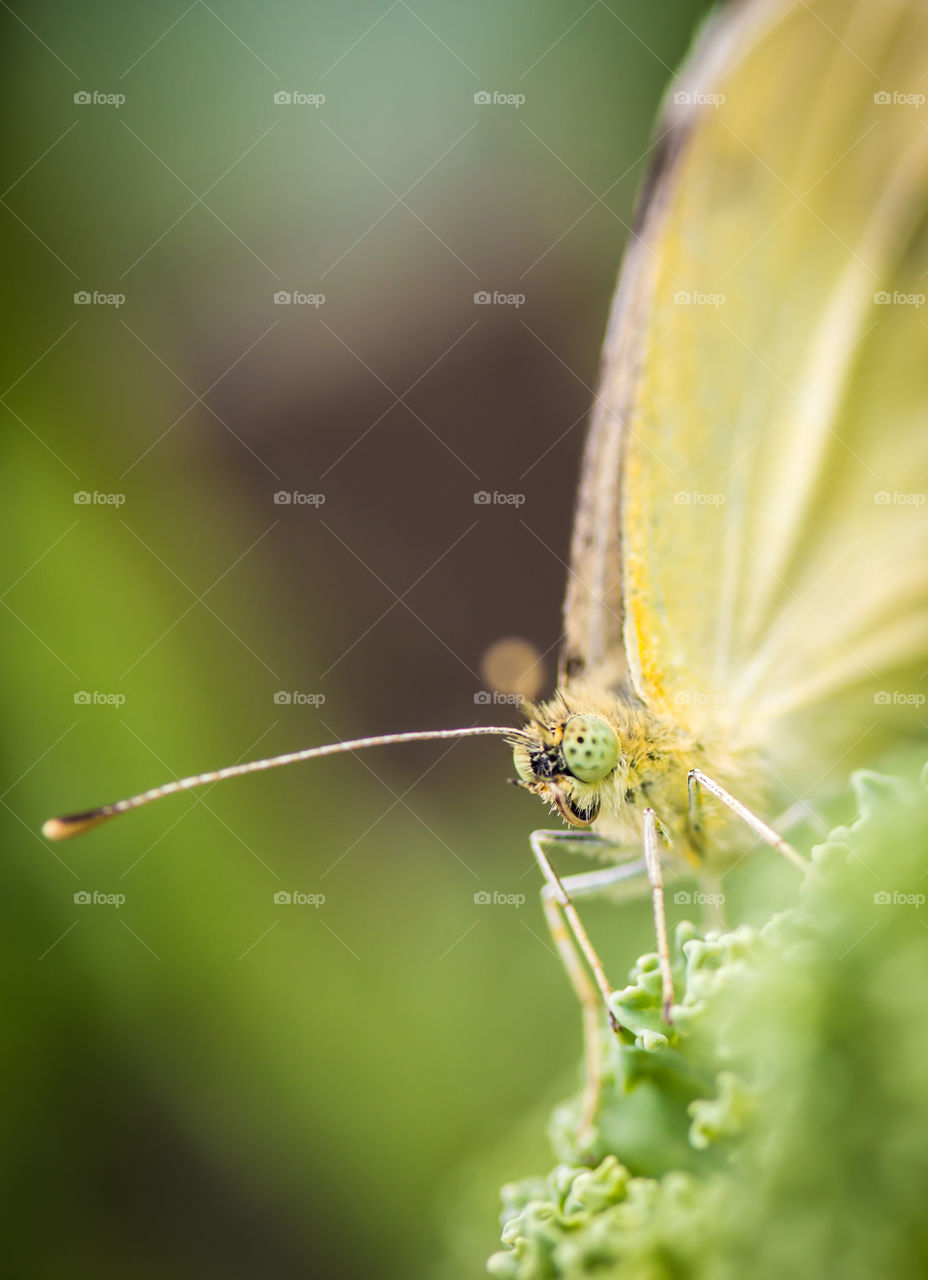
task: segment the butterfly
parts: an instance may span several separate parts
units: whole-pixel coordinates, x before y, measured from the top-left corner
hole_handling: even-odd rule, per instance
[[[577,911],[577,901],[644,877],[653,898],[665,1017],[672,1018],[673,988],[663,897],[662,863],[717,879],[744,850],[747,831],[803,869],[809,864],[763,816],[776,802],[813,793],[826,777],[906,736],[925,736],[919,712],[928,650],[928,525],[923,488],[928,470],[928,376],[921,309],[928,262],[928,130],[918,113],[928,11],[910,0],[741,0],[711,18],[667,95],[612,307],[579,483],[556,694],[526,708],[524,724],[390,734],[314,747],[171,782],[122,801],[45,822],[46,837],[65,839],[169,794],[285,764],[400,742],[484,735],[503,737],[513,749],[517,785],[538,797],[568,828],[533,832],[531,847],[544,877],[543,903],[554,941],[583,1008],[587,1068],[581,1124],[592,1125],[599,1093],[602,1013],[621,1031],[611,986]],[[603,865],[561,877],[550,860],[558,850],[587,852]]]

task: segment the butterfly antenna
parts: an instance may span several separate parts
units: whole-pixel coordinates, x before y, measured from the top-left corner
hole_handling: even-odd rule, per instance
[[[402,743],[482,736],[502,736],[514,743],[522,737],[519,730],[508,727],[475,726],[467,728],[397,733],[338,742],[235,765],[173,781],[134,796],[89,810],[48,819],[43,825],[42,832],[47,839],[64,840],[88,831],[119,815],[170,795],[251,773],[335,754]]]

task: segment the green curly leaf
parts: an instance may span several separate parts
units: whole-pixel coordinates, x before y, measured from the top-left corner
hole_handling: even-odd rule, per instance
[[[490,1274],[515,1280],[704,1280],[783,1280],[818,1280],[829,1274],[852,1280],[921,1278],[928,1268],[928,1237],[922,1200],[928,1177],[928,930],[927,804],[924,789],[868,772],[851,779],[860,816],[816,847],[796,905],[761,926],[703,935],[687,923],[675,938],[675,980],[679,997],[671,1029],[660,1022],[660,983],[653,954],[641,958],[612,1006],[635,1040],[604,1031],[608,1070],[593,1144],[582,1151],[577,1144],[578,1099],[558,1107],[550,1129],[561,1163],[549,1177],[515,1184],[504,1193],[503,1249],[490,1260]]]

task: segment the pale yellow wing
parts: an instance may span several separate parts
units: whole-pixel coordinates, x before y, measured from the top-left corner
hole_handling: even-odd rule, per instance
[[[630,677],[625,645],[621,533],[621,477],[625,439],[624,425],[633,409],[636,377],[641,362],[647,358],[648,316],[657,258],[651,243],[676,181],[677,162],[690,129],[699,122],[700,110],[664,112],[651,151],[651,162],[638,203],[635,224],[618,277],[601,358],[599,378],[584,449],[575,508],[568,578],[563,611],[564,637],[559,666],[559,683],[587,678],[603,688],[613,688]],[[728,28],[716,23],[701,49],[716,59],[730,37]]]
[[[645,701],[695,727],[722,724],[749,743],[799,757],[813,739],[850,750],[854,736],[877,743],[886,728],[921,731],[923,678],[928,659],[928,307],[923,306],[928,266],[928,110],[919,100],[928,82],[928,6],[910,0],[746,0],[712,22],[673,90],[662,125],[671,158],[658,173],[620,281],[603,381],[615,388],[590,437],[602,475],[584,474],[586,509],[604,511],[609,492],[618,493],[619,529],[595,535],[613,553],[611,589],[622,573],[619,603],[631,682]]]

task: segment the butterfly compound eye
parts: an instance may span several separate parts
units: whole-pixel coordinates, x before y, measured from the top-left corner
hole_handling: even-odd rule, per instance
[[[619,745],[617,737],[610,725],[601,717],[590,715],[576,715],[569,718],[564,726],[561,748],[565,762],[571,774],[580,781],[591,783],[603,780],[615,767],[619,757]]]

